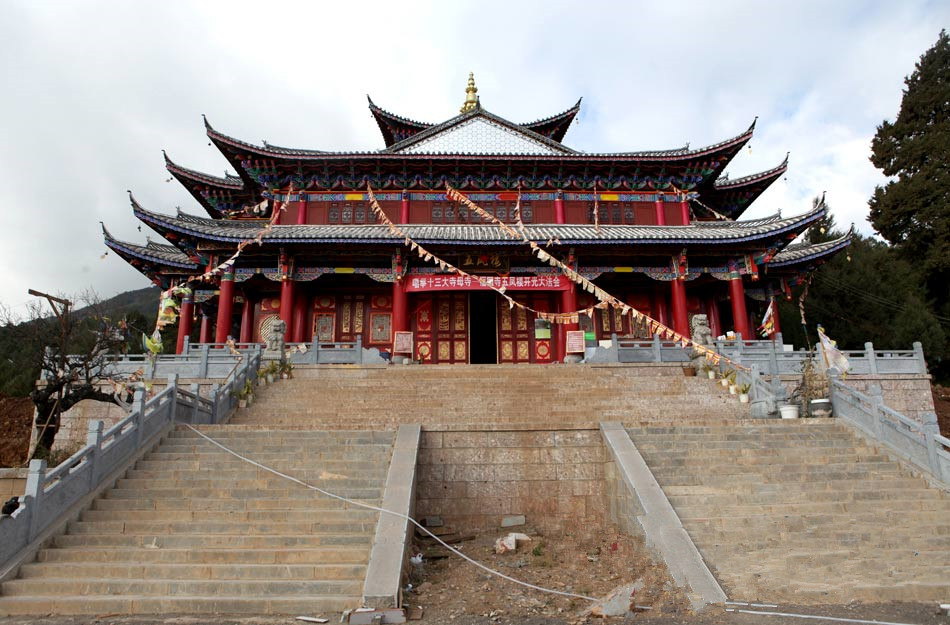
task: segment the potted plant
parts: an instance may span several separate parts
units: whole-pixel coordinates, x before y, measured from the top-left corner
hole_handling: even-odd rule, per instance
[[[702,368],[703,372],[707,375],[708,379],[714,380],[716,376],[716,370],[713,366],[708,363],[703,363]]]
[[[270,382],[267,378],[267,367],[261,367],[257,372],[257,379],[260,384],[266,384]]]
[[[279,363],[276,361],[271,361],[266,368],[266,378],[268,383],[273,383],[277,377],[279,373]]]
[[[739,399],[740,403],[749,403],[749,392],[751,388],[751,384],[746,383],[744,384],[738,385],[738,391]]]
[[[293,365],[288,361],[286,361],[281,363],[279,367],[280,375],[281,379],[288,379],[292,377]]]
[[[694,366],[690,364],[691,365],[684,365],[682,368],[685,377],[696,377],[697,372]]]
[[[730,368],[724,373],[722,379],[719,381],[724,388],[728,388],[734,381],[736,372]]]
[[[239,408],[243,409],[247,407],[252,396],[253,388],[251,381],[247,380],[244,386],[236,392]]]

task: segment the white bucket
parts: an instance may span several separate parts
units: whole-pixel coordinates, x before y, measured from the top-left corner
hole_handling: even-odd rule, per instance
[[[790,404],[788,405],[783,405],[779,406],[779,409],[782,419],[797,419],[799,416],[799,406],[794,404]]]

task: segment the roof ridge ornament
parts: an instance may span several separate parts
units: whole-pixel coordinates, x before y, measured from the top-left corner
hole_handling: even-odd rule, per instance
[[[475,84],[473,72],[470,72],[469,75],[466,90],[466,98],[460,110],[460,113],[466,113],[477,108],[480,108],[480,102],[477,93],[478,90]]]

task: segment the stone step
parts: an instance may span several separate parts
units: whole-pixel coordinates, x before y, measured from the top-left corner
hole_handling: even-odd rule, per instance
[[[697,516],[684,518],[684,524],[689,531],[716,530],[723,529],[728,532],[751,528],[759,530],[784,531],[813,531],[825,527],[833,529],[846,530],[851,526],[855,531],[879,529],[901,521],[905,526],[915,522],[927,523],[931,532],[938,534],[950,534],[950,517],[945,510],[918,510],[902,508],[881,510],[870,512],[817,513],[783,515],[765,512],[743,515],[727,510],[709,509],[715,516]]]
[[[40,578],[11,580],[3,584],[3,596],[112,595],[145,595],[160,596],[190,594],[201,596],[225,595],[236,596],[298,595],[302,596],[337,595],[358,595],[362,589],[362,580],[239,580],[119,580],[95,577],[78,580],[67,578]]]
[[[192,521],[201,523],[214,521],[232,524],[248,524],[280,522],[315,522],[327,527],[342,523],[375,523],[377,512],[356,509],[342,510],[262,510],[240,511],[202,510],[130,510],[108,511],[91,509],[83,512],[79,518],[84,522],[121,522],[150,520],[156,522],[179,522]]]
[[[864,464],[869,463],[892,463],[886,455],[867,452],[850,452],[830,453],[802,448],[798,454],[788,452],[756,455],[754,450],[739,452],[720,453],[715,450],[685,454],[674,452],[662,452],[640,453],[650,466],[658,471],[695,466],[700,466],[711,472],[718,472],[719,468],[732,467],[742,470],[751,467],[757,471],[763,468],[785,470],[796,467],[803,467]]]
[[[334,613],[359,606],[360,600],[359,594],[351,595],[289,596],[273,594],[266,596],[229,596],[221,593],[210,596],[183,594],[176,596],[155,597],[125,594],[121,596],[63,595],[52,597],[47,595],[33,596],[5,597],[0,603],[0,613],[9,616],[43,614],[73,615],[130,614],[212,614],[217,615],[284,614],[284,615]]]
[[[905,490],[918,490],[926,484],[918,478],[904,477],[898,474],[891,477],[876,479],[823,480],[819,482],[811,481],[802,481],[779,483],[757,483],[717,485],[709,484],[668,485],[663,489],[669,497],[687,497],[703,495],[718,496],[755,496],[774,497],[788,494],[795,497],[806,496],[836,496],[841,493],[880,492],[884,495]],[[939,494],[937,490],[929,489],[930,494]]]
[[[106,562],[195,564],[250,564],[254,565],[277,564],[283,565],[290,564],[365,564],[368,559],[368,550],[362,545],[352,547],[342,546],[313,546],[299,545],[289,549],[271,546],[259,548],[201,548],[157,548],[130,547],[114,546],[104,550],[101,545],[63,547],[41,550],[37,557],[38,562],[51,562],[95,563]]]
[[[250,477],[246,478],[219,476],[205,476],[201,474],[191,478],[165,479],[158,478],[140,479],[120,478],[117,482],[117,487],[124,489],[140,489],[145,496],[150,489],[177,487],[183,489],[221,488],[240,489],[270,490],[291,484],[285,478],[274,476],[267,478]],[[377,477],[362,478],[342,476],[328,471],[310,475],[287,471],[294,477],[312,485],[331,491],[340,488],[353,489],[370,488],[380,483],[381,478]]]
[[[871,549],[880,547],[897,548],[923,543],[932,549],[950,549],[950,531],[945,526],[942,532],[922,532],[923,528],[910,528],[900,531],[894,531],[885,524],[872,527],[840,525],[816,526],[806,530],[788,531],[766,526],[764,532],[754,533],[750,528],[738,527],[727,530],[701,527],[691,522],[686,528],[702,551],[719,547],[729,550],[802,549],[813,549],[820,554],[821,550],[848,547]]]
[[[321,518],[309,521],[293,522],[283,522],[280,511],[276,511],[272,514],[275,519],[264,523],[250,524],[246,522],[210,521],[193,520],[189,521],[73,521],[68,524],[68,532],[75,535],[82,534],[112,535],[116,534],[139,535],[171,534],[176,535],[222,535],[241,536],[270,535],[279,536],[375,533],[376,523],[375,515],[354,519],[347,518],[325,521]],[[323,515],[312,515],[319,518]]]
[[[882,501],[898,505],[905,500],[909,502],[942,500],[941,494],[936,490],[920,488],[918,483],[909,488],[896,488],[837,490],[797,490],[777,488],[770,492],[742,494],[733,492],[706,493],[700,492],[678,495],[668,493],[668,499],[677,510],[689,506],[704,506],[716,508],[740,506],[751,506],[806,503],[843,503],[860,502],[867,503],[876,502],[879,507]]]
[[[338,580],[363,581],[366,569],[365,564],[255,564],[244,562],[237,564],[162,564],[154,562],[141,562],[137,560],[129,562],[75,562],[35,563],[21,566],[20,577],[24,579],[66,578],[71,579],[168,580]]]
[[[270,511],[291,510],[310,511],[316,514],[330,510],[341,510],[352,505],[336,499],[321,496],[314,492],[315,497],[291,499],[267,499],[263,498],[247,499],[213,499],[205,498],[188,500],[187,508],[194,511]],[[148,511],[182,510],[182,503],[180,499],[153,499],[144,497],[137,498],[96,499],[90,509],[107,511],[111,510]],[[364,503],[377,506],[381,504],[381,499],[363,499]]]
[[[255,489],[197,488],[152,488],[146,493],[140,489],[130,489],[116,488],[107,492],[105,496],[111,499],[119,499],[162,498],[178,500],[183,499],[247,499],[261,496],[262,491]],[[270,498],[283,499],[318,499],[326,496],[301,486],[294,488],[292,483],[287,483],[291,486],[286,489],[268,489],[265,494]],[[342,488],[334,487],[333,492],[337,495],[360,501],[381,499],[382,488]]]
[[[273,472],[253,467],[246,469],[236,467],[227,469],[215,469],[212,476],[206,471],[196,474],[194,470],[170,469],[132,469],[126,472],[126,479],[136,479],[189,480],[193,478],[206,479],[230,479],[235,476],[242,479],[276,477]],[[359,463],[353,462],[325,463],[316,468],[294,469],[294,476],[303,479],[329,479],[342,475],[358,475],[362,478],[373,478],[379,480],[385,479],[388,468],[377,464]],[[280,467],[281,472],[285,472],[284,467]]]
[[[373,533],[335,533],[304,535],[277,535],[191,534],[176,535],[160,534],[91,534],[67,534],[56,537],[53,543],[59,547],[90,547],[113,548],[117,547],[153,549],[276,549],[296,547],[302,548],[333,546],[371,546]]]
[[[858,515],[883,512],[881,501],[872,501],[844,502],[840,501],[791,503],[780,501],[771,504],[720,506],[701,505],[698,501],[693,505],[684,505],[674,506],[681,519],[742,518],[760,516],[778,517],[791,516],[806,516],[810,519],[815,515],[822,517],[829,514],[844,515]],[[896,513],[906,513],[912,511],[937,512],[950,512],[950,500],[936,499],[932,498],[923,500],[903,500],[892,510]]]

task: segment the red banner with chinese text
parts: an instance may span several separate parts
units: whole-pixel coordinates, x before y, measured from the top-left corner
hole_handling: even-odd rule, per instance
[[[566,277],[559,275],[529,276],[461,276],[449,275],[409,274],[404,279],[405,287],[407,292],[451,291],[462,290],[488,290],[493,287],[497,289],[501,288],[514,291],[530,291],[534,290],[553,291],[564,291],[570,289],[571,283]]]

